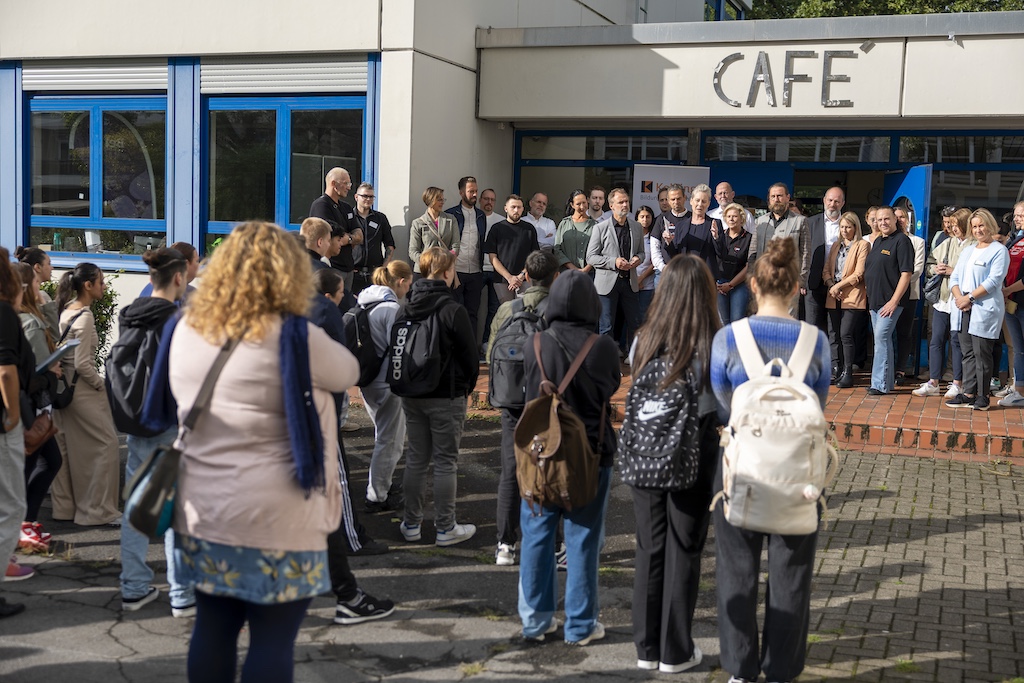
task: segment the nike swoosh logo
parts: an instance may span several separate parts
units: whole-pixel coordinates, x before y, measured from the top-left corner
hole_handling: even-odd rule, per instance
[[[663,410],[649,411],[645,411],[641,410],[638,414],[637,418],[642,421],[648,421],[655,418],[668,414],[671,412],[669,409],[661,409]]]

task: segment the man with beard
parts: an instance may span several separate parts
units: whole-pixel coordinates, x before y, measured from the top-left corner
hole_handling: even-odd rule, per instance
[[[458,187],[461,200],[458,205],[448,208],[446,212],[454,217],[458,227],[460,238],[460,247],[456,262],[456,271],[460,285],[454,292],[456,300],[467,308],[472,329],[477,335],[479,309],[484,285],[483,262],[483,247],[487,231],[487,219],[485,213],[477,207],[478,187],[476,177],[466,176],[459,180]]]
[[[526,280],[525,261],[530,253],[539,249],[536,231],[532,225],[520,220],[523,213],[523,202],[520,196],[513,194],[506,199],[505,206],[506,219],[494,225],[486,237],[484,249],[489,255],[496,274],[501,280],[496,279],[493,289],[502,303],[515,299]]]
[[[824,212],[810,217],[807,222],[809,235],[811,255],[806,294],[801,297],[802,311],[802,319],[828,333],[825,301],[827,296],[827,288],[822,277],[825,262],[833,244],[839,239],[839,222],[845,202],[845,193],[840,187],[832,187],[825,194],[823,200]]]
[[[905,364],[913,349],[913,331],[916,312],[918,303],[921,297],[921,277],[923,273],[925,264],[925,240],[915,234],[910,224],[907,210],[903,207],[896,207],[894,211],[897,229],[908,236],[914,249],[914,268],[910,282],[908,302],[896,326],[897,345],[895,361],[895,381],[897,385],[902,385],[906,382],[905,371]]]
[[[769,189],[768,197],[769,213],[761,217],[756,225],[754,237],[751,241],[748,262],[751,266],[755,262],[758,255],[765,252],[768,242],[777,238],[789,238],[794,240],[800,260],[799,295],[806,295],[810,264],[810,247],[806,216],[792,214],[789,210],[790,195],[787,184],[775,183]],[[795,316],[799,303],[799,298],[795,297],[791,311]]]

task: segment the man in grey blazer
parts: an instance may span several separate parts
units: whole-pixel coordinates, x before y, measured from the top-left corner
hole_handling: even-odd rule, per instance
[[[789,212],[790,196],[788,186],[783,183],[776,183],[769,188],[768,197],[769,212],[758,220],[754,236],[751,240],[748,256],[748,263],[753,264],[759,254],[764,253],[769,241],[773,239],[787,237],[794,240],[800,262],[799,296],[794,298],[791,314],[797,315],[799,306],[800,296],[806,295],[811,255],[809,233],[806,217]]]
[[[629,216],[630,204],[628,193],[620,187],[612,190],[608,198],[612,216],[596,225],[593,229],[585,260],[595,268],[595,284],[602,306],[598,331],[602,334],[611,334],[616,310],[621,304],[626,326],[626,349],[631,344],[633,335],[640,324],[640,311],[638,295],[639,286],[636,268],[644,261],[643,231],[640,225]]]
[[[845,192],[839,187],[831,187],[823,197],[824,212],[814,215],[807,219],[810,248],[810,269],[807,282],[807,293],[802,298],[802,319],[827,332],[826,297],[828,288],[824,285],[823,270],[832,245],[839,239],[839,224],[845,202]]]

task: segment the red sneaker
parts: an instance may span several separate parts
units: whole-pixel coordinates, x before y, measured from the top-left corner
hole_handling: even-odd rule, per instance
[[[46,541],[41,537],[39,531],[33,527],[31,522],[23,522],[21,527],[18,548],[26,552],[46,552],[48,549],[49,534],[48,533]]]
[[[30,578],[35,575],[35,570],[31,567],[17,563],[16,559],[12,557],[6,571],[5,578],[6,581],[16,581]]]
[[[41,540],[48,543],[52,538],[52,534],[45,532],[41,523],[37,522],[30,522],[31,527],[36,531],[39,536]]]

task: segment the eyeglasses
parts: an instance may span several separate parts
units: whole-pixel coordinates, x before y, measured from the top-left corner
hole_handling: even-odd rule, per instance
[[[368,199],[371,200],[375,198],[375,195],[371,194],[357,194],[356,196],[364,199]]]

